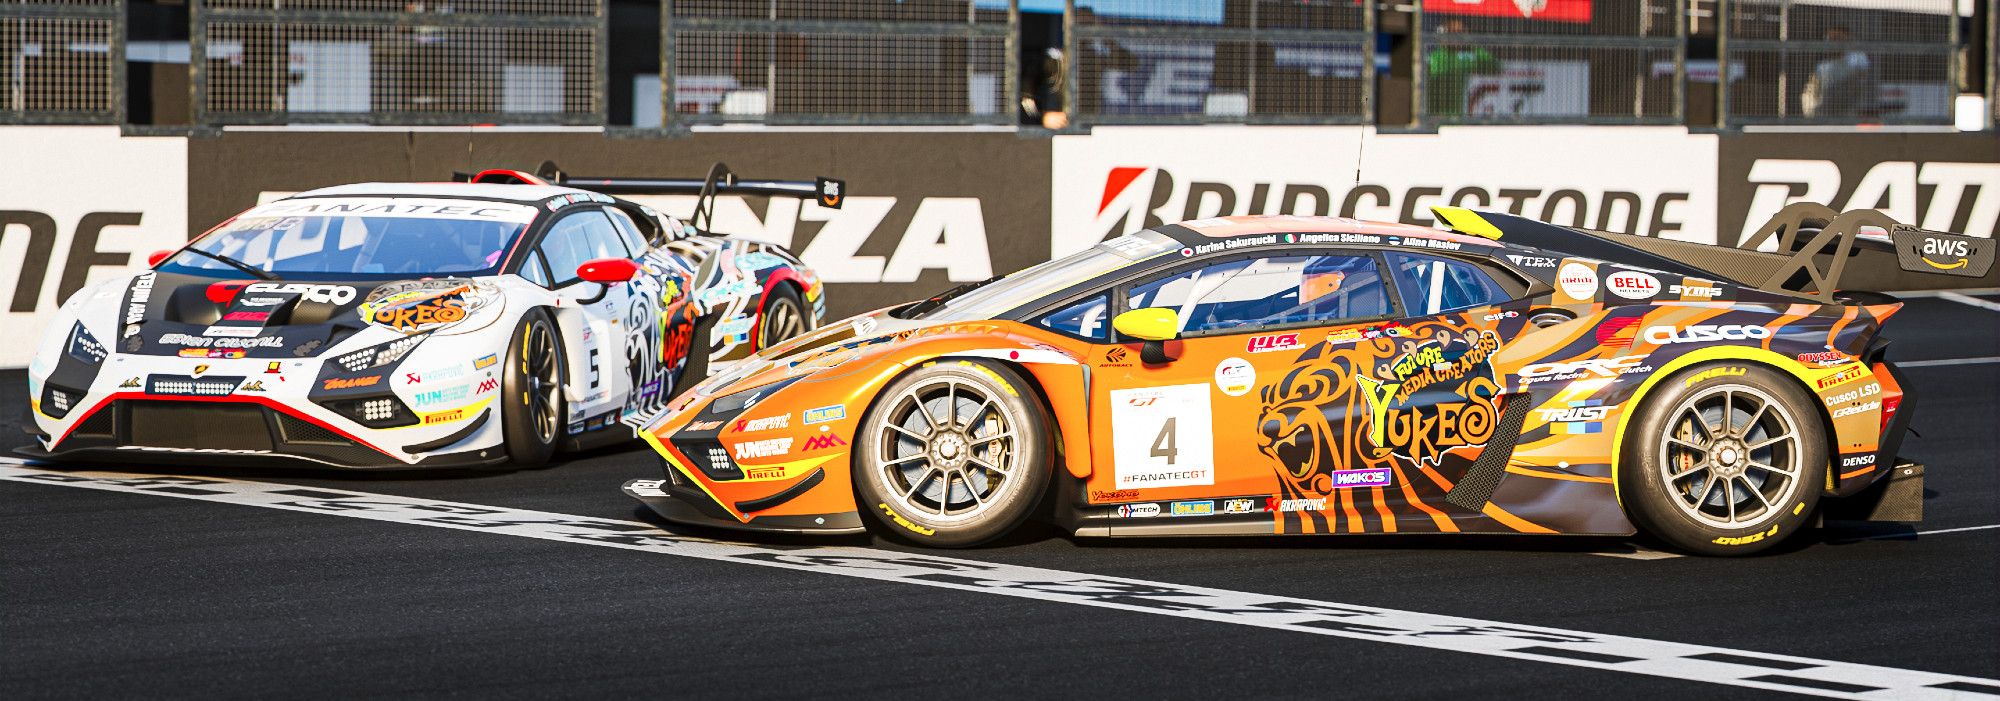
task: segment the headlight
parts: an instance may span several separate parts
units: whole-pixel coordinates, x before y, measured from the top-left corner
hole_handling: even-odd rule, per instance
[[[408,336],[375,346],[336,357],[332,362],[343,371],[349,373],[359,372],[391,365],[399,361],[430,335],[426,332]]]
[[[73,326],[67,345],[67,354],[71,357],[88,365],[95,365],[102,362],[107,354],[106,348],[91,335],[80,322]]]

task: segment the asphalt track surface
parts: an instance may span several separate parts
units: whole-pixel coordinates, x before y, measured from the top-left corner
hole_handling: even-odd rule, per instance
[[[1890,326],[1892,360],[1906,362],[1917,411],[1903,454],[1928,464],[1926,521],[1916,527],[1833,523],[1760,557],[1728,559],[1665,556],[1644,540],[1409,536],[1117,541],[1074,539],[1036,525],[981,550],[924,552],[882,538],[760,539],[665,526],[617,491],[625,479],[659,477],[643,447],[574,456],[551,468],[517,472],[383,475],[86,465],[63,468],[248,481],[267,489],[387,495],[422,505],[434,500],[629,522],[796,555],[792,566],[610,547],[533,536],[229,503],[188,494],[0,479],[0,698],[450,696],[492,698],[635,695],[704,698],[927,696],[1430,698],[1449,694],[1491,698],[1750,698],[1790,694],[1716,681],[1703,663],[1667,661],[1642,674],[1617,659],[1548,661],[1292,630],[1066,600],[888,581],[827,566],[835,545],[896,558],[938,557],[1393,610],[1979,678],[2000,679],[2000,527],[2000,489],[2000,310],[1936,298],[1916,299]],[[0,374],[0,393],[13,398],[0,435],[19,436],[24,379],[18,371]],[[1812,691],[1884,698],[1861,683]]]

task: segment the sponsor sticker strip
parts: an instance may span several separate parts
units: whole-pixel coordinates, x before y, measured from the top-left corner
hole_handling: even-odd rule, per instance
[[[2000,696],[2000,680],[1920,671],[1350,604],[855,547],[759,546],[672,534],[647,523],[276,483],[103,472],[61,472],[36,469],[0,460],[0,480],[158,496],[512,536],[990,594],[1424,648],[1836,698],[1877,699],[1957,699]]]

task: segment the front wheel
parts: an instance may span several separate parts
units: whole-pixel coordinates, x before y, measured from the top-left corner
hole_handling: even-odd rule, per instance
[[[1657,395],[1649,398],[1628,430],[1619,485],[1634,524],[1682,549],[1706,555],[1743,555],[1767,549],[1803,529],[1818,501],[1829,460],[1824,428],[1812,397],[1788,377],[1763,366],[1714,363],[1695,366],[1664,380]]]
[[[1046,486],[1051,468],[1046,420],[1026,381],[1006,366],[973,360],[940,360],[920,366],[885,388],[861,425],[853,460],[854,480],[861,508],[884,528],[914,543],[945,547],[964,547],[986,542],[1011,530],[1029,515]]]
[[[509,345],[503,383],[502,407],[503,429],[509,458],[517,465],[529,467],[543,465],[552,457],[565,425],[562,358],[554,324],[543,311],[537,310],[528,313],[518,324]]]
[[[757,350],[761,350],[775,346],[811,330],[805,303],[797,291],[788,284],[778,284],[766,298],[760,316]]]

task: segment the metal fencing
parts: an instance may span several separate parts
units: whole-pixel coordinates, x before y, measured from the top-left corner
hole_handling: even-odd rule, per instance
[[[1957,91],[1957,28],[1955,0],[1729,0],[1722,4],[1722,74],[1731,76],[1723,108],[1725,125],[1771,124],[1816,125],[1881,124],[1951,124]]]
[[[1070,42],[1068,69],[1080,123],[1088,124],[1205,123],[1362,123],[1372,121],[1376,65],[1375,2],[1299,2],[1295,0],[1155,0],[1149,3],[1114,0],[1070,0],[1067,10]]]
[[[741,123],[774,124],[908,124],[927,125],[1011,124],[1015,118],[1015,7],[1009,0],[664,0],[662,112],[673,125]]]
[[[435,124],[604,124],[605,0],[193,0],[192,74],[197,125],[312,123]]]
[[[1547,0],[1532,3],[1509,0],[1423,0],[1420,13],[1419,116],[1424,124],[1507,123],[1606,123],[1637,124],[1676,123],[1682,118],[1685,18],[1681,0]]]
[[[125,3],[121,0],[0,0],[0,124],[115,124],[123,121],[125,100]]]

